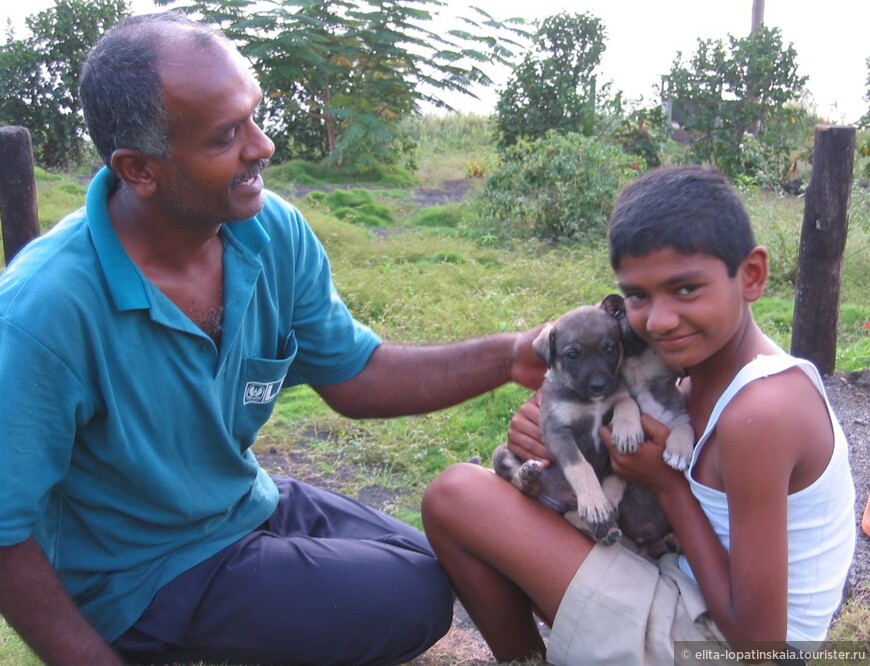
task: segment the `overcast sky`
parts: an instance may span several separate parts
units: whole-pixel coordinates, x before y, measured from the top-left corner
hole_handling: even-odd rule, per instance
[[[694,52],[697,39],[725,38],[730,34],[740,38],[749,33],[753,0],[573,0],[478,0],[474,3],[497,18],[520,17],[530,20],[539,19],[564,11],[575,13],[590,12],[602,20],[606,33],[606,50],[602,60],[603,76],[630,98],[653,99],[653,88],[668,71],[678,50],[688,57]],[[853,123],[869,108],[864,98],[868,71],[865,63],[870,54],[870,0],[827,0],[818,4],[807,0],[765,0],[765,19],[767,26],[780,28],[785,43],[793,43],[798,55],[799,73],[809,77],[807,86],[818,114],[832,122]],[[4,27],[9,16],[18,24],[25,16],[54,5],[52,0],[34,0],[15,2],[7,0],[0,9],[0,18]],[[484,113],[492,112],[497,96],[497,88],[477,91],[482,101],[450,98],[461,111]],[[469,3],[447,0],[446,12],[466,13]],[[151,0],[133,0],[134,11],[141,13],[155,10]],[[510,72],[498,71],[499,82],[503,84]]]

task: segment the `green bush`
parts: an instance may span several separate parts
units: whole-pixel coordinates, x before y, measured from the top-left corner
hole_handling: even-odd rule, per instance
[[[346,166],[342,167],[298,160],[293,160],[269,167],[270,187],[274,187],[273,181],[277,183],[317,186],[329,184],[370,183],[388,187],[413,187],[416,183],[416,179],[410,172],[396,165],[388,166],[381,165],[364,168]]]
[[[344,190],[340,189],[334,191],[325,197],[326,202],[332,212],[338,219],[368,227],[377,227],[392,226],[394,221],[388,208],[375,202],[372,194],[368,190],[359,189]]]
[[[450,205],[428,207],[422,210],[414,217],[410,221],[410,226],[421,227],[441,227],[454,228],[460,226],[463,222],[463,204],[448,204]]]
[[[542,139],[530,142],[521,140],[506,152],[503,166],[489,178],[484,190],[481,220],[482,231],[501,240],[531,238],[554,242],[574,241],[603,236],[614,199],[620,187],[630,176],[632,159],[618,147],[577,134],[558,135],[550,133]]]

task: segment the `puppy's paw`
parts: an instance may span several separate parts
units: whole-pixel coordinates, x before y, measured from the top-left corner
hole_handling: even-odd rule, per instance
[[[541,486],[541,476],[545,467],[541,461],[535,460],[526,460],[516,473],[513,480],[513,484],[526,495],[535,496],[539,494]]]
[[[622,531],[613,523],[605,522],[599,523],[595,523],[585,520],[575,511],[570,511],[563,514],[567,521],[581,532],[597,542],[609,546],[622,540]]]
[[[694,444],[694,433],[690,424],[682,424],[674,426],[666,442],[663,458],[667,464],[676,469],[682,471],[688,468],[692,455]]]
[[[578,506],[577,512],[582,520],[592,525],[606,525],[610,526],[615,525],[618,517],[618,509],[610,504],[606,499],[602,497],[602,501],[598,503],[586,503]]]
[[[613,420],[612,440],[615,447],[620,453],[634,453],[638,448],[644,439],[644,434],[641,428],[632,424]]]
[[[690,461],[688,457],[677,452],[673,452],[667,449],[663,452],[663,459],[669,466],[679,471],[683,471],[687,469]]]
[[[616,526],[612,526],[608,528],[608,529],[606,534],[600,539],[597,540],[604,545],[608,546],[620,542],[622,539],[622,533],[620,529]]]
[[[650,556],[657,559],[668,553],[674,553],[681,554],[682,550],[675,535],[671,532],[650,544],[647,551]]]

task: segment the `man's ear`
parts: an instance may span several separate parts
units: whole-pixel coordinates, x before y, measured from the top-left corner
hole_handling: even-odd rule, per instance
[[[743,261],[739,269],[739,274],[742,281],[742,285],[744,292],[744,299],[749,302],[754,302],[761,298],[764,292],[768,275],[768,253],[765,247],[760,246],[756,246]]]
[[[155,170],[156,166],[153,158],[131,149],[122,148],[114,151],[111,158],[110,166],[115,173],[127,186],[131,188],[141,197],[149,197],[156,191]]]

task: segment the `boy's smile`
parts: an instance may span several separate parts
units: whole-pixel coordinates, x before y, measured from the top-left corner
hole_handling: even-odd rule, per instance
[[[735,277],[730,277],[725,262],[707,254],[682,254],[672,249],[662,249],[640,256],[626,256],[621,260],[617,273],[618,282],[624,294],[628,319],[634,331],[655,348],[665,361],[677,367],[689,368],[706,360],[733,341],[748,314],[742,286],[742,265]]]

